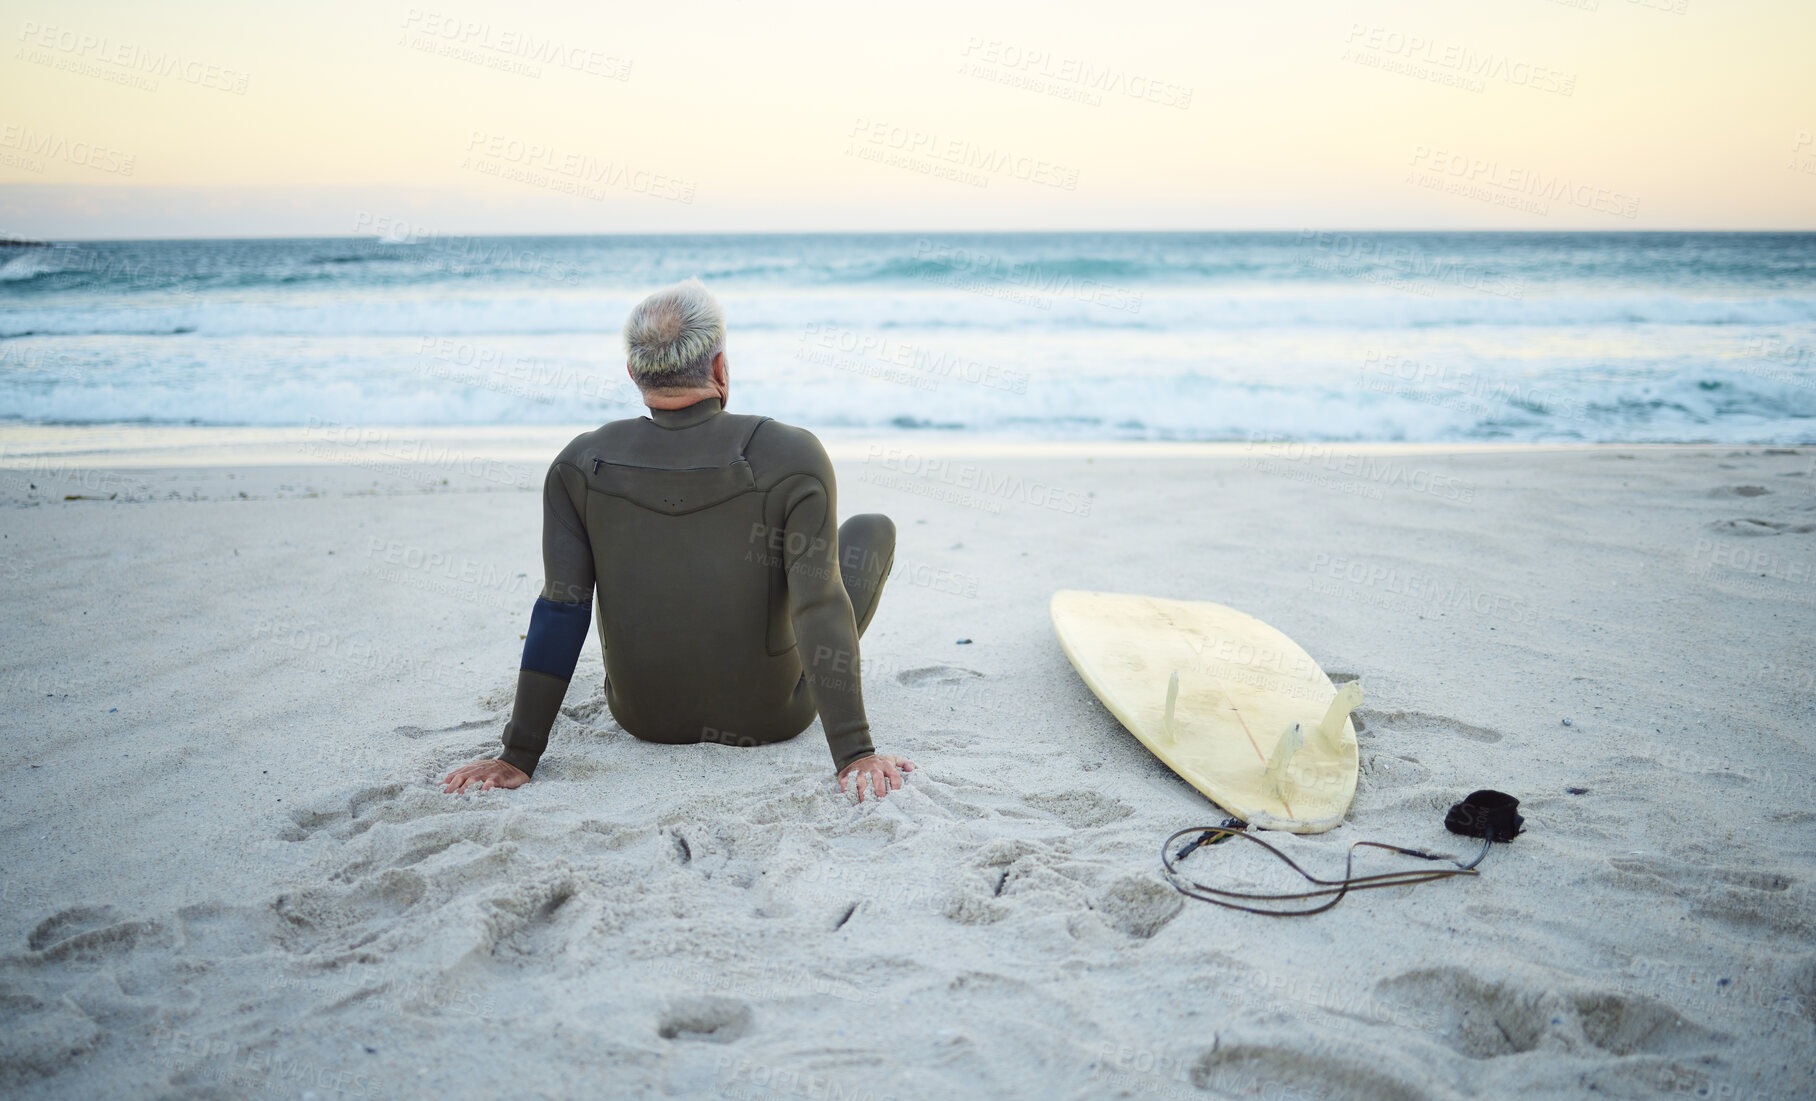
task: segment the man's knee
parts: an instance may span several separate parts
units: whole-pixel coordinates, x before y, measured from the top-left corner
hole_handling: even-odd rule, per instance
[[[841,524],[839,532],[841,563],[845,568],[863,573],[880,573],[886,569],[893,556],[896,533],[894,524],[887,515],[876,513],[852,515]]]
[[[895,527],[892,520],[886,514],[876,513],[865,513],[850,516],[841,524],[840,531],[841,537],[849,533],[856,537],[876,539],[892,545],[895,537]]]

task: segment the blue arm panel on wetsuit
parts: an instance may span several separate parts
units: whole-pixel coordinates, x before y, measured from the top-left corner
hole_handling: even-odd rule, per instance
[[[591,602],[559,603],[538,596],[534,606],[520,665],[521,669],[540,673],[565,680],[571,679],[590,627]]]

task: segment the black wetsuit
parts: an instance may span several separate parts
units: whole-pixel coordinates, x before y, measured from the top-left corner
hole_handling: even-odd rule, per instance
[[[873,752],[860,689],[858,638],[873,614],[894,553],[894,525],[872,513],[837,526],[835,484],[830,460],[813,434],[767,418],[725,413],[714,397],[680,410],[651,410],[649,416],[611,422],[570,442],[551,465],[544,486],[544,588],[532,611],[513,712],[499,759],[532,774],[543,752],[589,628],[595,584],[608,704],[619,725],[640,739],[670,743],[764,744],[794,737],[820,714],[836,769]]]

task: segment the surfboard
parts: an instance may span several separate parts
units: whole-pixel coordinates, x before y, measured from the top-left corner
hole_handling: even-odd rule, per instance
[[[1163,599],[1140,595],[1066,590],[1054,593],[1050,608],[1055,634],[1068,659],[1089,688],[1122,725],[1170,769],[1233,816],[1262,828],[1301,833],[1325,832],[1341,823],[1353,799],[1357,778],[1357,741],[1350,713],[1362,700],[1361,684],[1351,680],[1340,692],[1314,660],[1285,634],[1253,616],[1217,603]]]

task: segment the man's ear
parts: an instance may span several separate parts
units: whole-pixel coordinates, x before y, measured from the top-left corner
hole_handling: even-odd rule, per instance
[[[712,377],[715,384],[722,386],[727,383],[728,362],[725,351],[721,350],[714,355]]]

